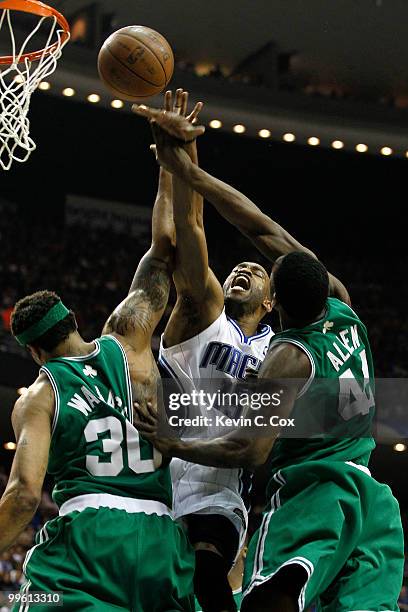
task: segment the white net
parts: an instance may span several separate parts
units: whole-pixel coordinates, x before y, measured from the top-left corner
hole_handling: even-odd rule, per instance
[[[0,32],[4,36],[4,31],[8,29],[11,44],[10,65],[0,65],[0,166],[5,170],[10,170],[13,161],[25,162],[37,146],[30,135],[30,121],[28,115],[32,95],[39,85],[43,81],[55,71],[58,61],[62,54],[62,50],[68,39],[64,31],[59,28],[56,16],[44,17],[38,17],[39,21],[30,34],[21,45],[17,45],[15,34],[13,29],[12,20],[17,14],[9,10],[0,10]],[[46,27],[45,37],[46,43],[42,51],[34,61],[22,56],[29,50],[29,45],[32,40],[41,30],[43,35]]]

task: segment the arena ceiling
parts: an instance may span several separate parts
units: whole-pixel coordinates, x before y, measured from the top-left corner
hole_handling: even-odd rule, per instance
[[[382,91],[408,91],[408,44],[406,28],[408,21],[408,3],[404,0],[298,0],[191,0],[182,4],[176,0],[100,0],[96,2],[105,12],[115,13],[117,27],[136,23],[150,26],[166,35],[182,58],[196,62],[214,62],[231,69],[271,40],[275,41],[282,52],[298,51],[297,69],[311,72],[320,80],[332,80],[359,90],[366,89]],[[69,12],[90,5],[92,0],[61,0],[53,4]]]
[[[369,154],[387,150],[404,158],[408,149],[408,40],[406,34],[408,19],[408,2],[404,0],[327,0],[192,0],[182,3],[173,0],[49,0],[69,18],[82,9],[93,7],[96,15],[109,17],[109,31],[131,24],[143,24],[158,30],[167,37],[175,52],[176,60],[201,66],[218,65],[228,73],[271,42],[277,54],[286,54],[290,67],[289,74],[295,85],[287,88],[250,86],[220,78],[201,78],[192,72],[177,68],[170,84],[172,88],[181,86],[191,91],[193,102],[201,98],[206,104],[201,120],[207,124],[213,119],[221,120],[223,130],[231,131],[236,123],[245,125],[247,135],[255,137],[263,130],[273,139],[281,140],[286,133],[295,134],[297,144],[307,144],[312,136],[323,146],[330,147],[339,142],[345,150],[355,151],[359,143],[364,143]],[[90,92],[100,95],[100,105],[110,109],[112,98],[99,80],[96,65],[97,48],[90,49],[71,43],[65,49],[57,70],[52,77],[50,95],[60,95],[65,87],[75,88],[75,100],[86,102]],[[270,58],[265,63],[265,73],[270,74],[278,71]],[[305,95],[299,83],[308,83],[317,95]],[[341,91],[341,96],[333,99],[333,89]],[[100,34],[103,20],[95,19]],[[151,104],[158,105],[162,101],[157,97]],[[130,112],[130,105],[126,105],[122,112]],[[5,49],[0,39],[0,53]],[[399,104],[389,103],[398,99]]]

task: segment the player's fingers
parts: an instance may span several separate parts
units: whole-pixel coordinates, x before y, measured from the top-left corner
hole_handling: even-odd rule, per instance
[[[182,98],[182,105],[181,112],[180,114],[184,117],[185,117],[187,113],[188,105],[189,94],[187,91],[183,91]]]
[[[164,106],[166,111],[172,111],[173,109],[173,95],[171,90],[167,90],[164,97]]]
[[[155,433],[155,428],[154,428],[143,421],[141,421],[138,419],[134,419],[133,424],[136,429],[143,435],[147,437],[149,436],[153,436]]]
[[[146,407],[150,417],[152,419],[155,421],[157,421],[157,411],[155,406],[152,402],[148,401],[146,404]]]
[[[163,112],[161,110],[148,107],[144,105],[133,104],[132,108],[132,112],[133,112],[141,116],[143,116],[149,119],[158,119],[162,116]]]
[[[200,113],[203,107],[204,106],[202,102],[197,102],[193,110],[188,116],[187,118],[191,123],[195,123],[197,120],[198,116]]]
[[[145,404],[143,407],[138,403],[134,401],[133,407],[136,414],[138,418],[145,428],[149,428],[153,432],[156,428],[156,424],[157,420],[154,414],[152,414]]]
[[[176,91],[176,97],[175,101],[174,110],[176,113],[180,115],[182,110],[182,103],[183,89],[179,88]]]

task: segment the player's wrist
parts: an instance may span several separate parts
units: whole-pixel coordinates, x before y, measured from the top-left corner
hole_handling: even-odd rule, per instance
[[[187,156],[182,160],[180,161],[177,173],[182,179],[189,183],[190,181],[194,179],[194,171],[198,166],[193,161],[190,156],[190,153],[187,147],[184,147],[189,154],[188,158]],[[190,147],[193,145],[187,145]]]

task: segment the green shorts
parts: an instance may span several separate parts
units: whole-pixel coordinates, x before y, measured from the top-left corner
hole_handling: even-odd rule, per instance
[[[148,515],[142,512],[128,513],[124,510],[103,508],[87,508],[80,512],[76,511],[49,521],[37,535],[37,545],[28,553],[25,566],[26,583],[21,590],[26,594],[37,592],[49,593],[59,591],[63,597],[63,607],[36,605],[32,608],[15,606],[14,610],[33,610],[40,612],[55,610],[82,612],[157,612],[194,611],[193,581],[194,565],[194,553],[181,527],[168,516]]]
[[[305,583],[299,595],[299,610],[303,610],[314,603],[323,612],[358,612],[398,611],[397,603],[402,584],[404,557],[403,534],[398,503],[387,486],[379,483],[366,473],[352,464],[324,461],[311,461],[283,469],[274,474],[272,496],[269,508],[264,514],[262,524],[250,542],[245,568],[243,597],[250,605],[250,593],[277,574],[284,565],[297,564],[305,569]]]

